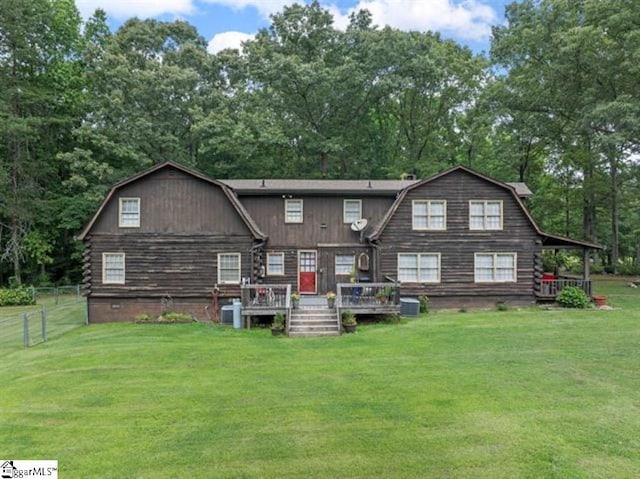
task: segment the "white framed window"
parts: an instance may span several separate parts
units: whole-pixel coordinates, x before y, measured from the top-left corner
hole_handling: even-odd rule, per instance
[[[267,276],[282,276],[285,274],[284,267],[284,253],[280,252],[268,252],[267,255]]]
[[[218,253],[218,283],[223,284],[239,284],[241,276],[241,257],[240,253]]]
[[[140,227],[140,198],[119,198],[119,227]]]
[[[125,284],[125,253],[102,253],[102,284]]]
[[[285,223],[303,223],[303,199],[285,199]]]
[[[343,202],[343,223],[352,223],[362,218],[362,201],[359,199],[344,199]]]
[[[440,283],[440,253],[398,253],[398,279],[400,282],[423,283]]]
[[[412,230],[446,230],[446,200],[413,200],[412,205]]]
[[[353,271],[355,263],[355,256],[353,255],[335,254],[335,275],[350,275]]]
[[[516,282],[517,278],[516,274],[517,268],[517,253],[475,253],[474,266],[475,271],[474,276],[476,283],[498,282]]]
[[[503,230],[502,200],[471,200],[469,203],[469,226],[470,230]]]

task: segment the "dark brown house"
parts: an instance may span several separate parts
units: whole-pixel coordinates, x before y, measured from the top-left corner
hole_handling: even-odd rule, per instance
[[[290,290],[311,296],[337,290],[339,283],[397,282],[402,296],[428,295],[432,302],[442,305],[493,304],[497,301],[529,303],[552,292],[542,281],[540,253],[543,248],[574,248],[586,252],[597,245],[542,233],[521,200],[531,194],[524,184],[505,184],[461,166],[422,181],[333,180],[213,180],[174,163],[164,163],[115,185],[79,238],[85,242],[85,274],[90,322],[132,319],[137,313],[158,313],[162,299],[170,297],[174,307],[204,319],[205,306],[211,304],[211,293],[216,285],[222,298],[240,297],[241,284],[291,285]],[[580,285],[586,288],[589,274],[587,261]]]

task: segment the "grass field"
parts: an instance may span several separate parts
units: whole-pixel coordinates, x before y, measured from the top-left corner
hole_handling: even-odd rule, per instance
[[[235,331],[206,325],[153,325],[111,324],[83,327],[36,347],[4,354],[0,363],[0,450],[5,459],[58,459],[61,477],[140,478],[422,478],[426,477],[495,478],[640,478],[640,293],[615,282],[600,282],[595,291],[607,294],[617,311],[520,311],[438,312],[398,325],[361,326],[357,335],[311,339],[272,338],[268,330]]]

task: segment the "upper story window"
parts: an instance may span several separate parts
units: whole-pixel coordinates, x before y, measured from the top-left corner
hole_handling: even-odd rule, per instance
[[[473,200],[469,202],[469,228],[472,230],[500,230],[503,228],[502,205],[502,201]]]
[[[125,284],[125,253],[102,253],[102,280],[103,284]]]
[[[239,284],[241,277],[241,257],[240,253],[218,253],[218,283],[223,284]]]
[[[285,223],[303,223],[303,199],[285,199]]]
[[[343,219],[344,223],[352,223],[362,218],[362,201],[358,199],[345,199],[343,202]]]
[[[119,227],[140,227],[140,198],[119,198]]]
[[[269,252],[271,253],[267,253],[267,275],[272,276],[282,276],[285,274],[284,267],[284,253],[273,253]]]
[[[440,283],[440,253],[398,253],[398,281],[403,282],[430,283]]]
[[[350,275],[354,271],[355,259],[355,255],[346,255],[336,254],[335,259],[335,275]]]
[[[476,283],[489,282],[516,282],[516,270],[517,258],[515,253],[476,253],[474,262],[475,268],[475,273],[474,275]]]
[[[414,200],[412,203],[412,228],[415,230],[446,230],[446,201],[442,200]]]

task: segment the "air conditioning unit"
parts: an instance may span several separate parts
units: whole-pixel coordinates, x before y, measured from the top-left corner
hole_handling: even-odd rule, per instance
[[[221,315],[220,322],[222,325],[229,326],[233,326],[233,305],[224,305],[221,309]]]

